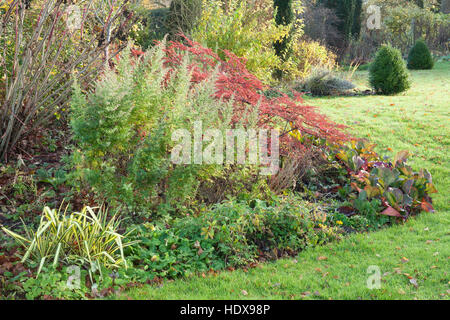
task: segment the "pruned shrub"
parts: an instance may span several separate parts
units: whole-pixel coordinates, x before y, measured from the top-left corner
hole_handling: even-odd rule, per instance
[[[374,60],[369,69],[369,79],[371,85],[377,93],[386,94],[388,95],[400,93],[410,88],[410,84],[409,75],[405,63],[399,50],[387,45],[383,45],[378,51]]]
[[[417,70],[421,70],[432,69],[434,65],[434,61],[429,49],[426,44],[423,40],[418,40],[415,44],[411,49],[409,53],[407,61],[407,65],[408,69]]]

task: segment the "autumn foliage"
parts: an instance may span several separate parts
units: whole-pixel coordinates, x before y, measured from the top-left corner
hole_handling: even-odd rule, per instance
[[[231,52],[225,50],[226,60],[223,60],[209,48],[205,48],[200,44],[185,37],[184,43],[171,41],[166,48],[166,64],[171,65],[179,65],[188,53],[192,58],[190,66],[193,82],[201,82],[217,69],[216,94],[216,99],[234,99],[234,123],[241,122],[245,123],[247,117],[254,108],[258,108],[258,125],[262,128],[275,128],[280,130],[281,144],[281,150],[285,155],[296,149],[303,148],[298,138],[300,136],[307,135],[328,140],[332,142],[346,140],[350,137],[343,131],[345,126],[337,124],[319,112],[316,107],[305,104],[300,94],[293,92],[293,98],[282,92],[277,92],[277,96],[272,98],[265,96],[264,92],[270,88],[265,85],[255,76],[247,70],[245,58],[238,57]]]

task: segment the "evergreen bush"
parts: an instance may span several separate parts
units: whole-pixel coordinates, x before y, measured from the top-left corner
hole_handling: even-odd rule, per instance
[[[377,93],[386,94],[388,95],[395,94],[405,91],[410,88],[410,81],[406,66],[399,50],[394,48],[389,45],[383,45],[378,51],[374,60],[369,69],[370,83]]]
[[[423,40],[418,40],[409,52],[407,64],[408,69],[417,70],[425,70],[432,69],[434,65],[434,62],[431,54],[426,44]]]

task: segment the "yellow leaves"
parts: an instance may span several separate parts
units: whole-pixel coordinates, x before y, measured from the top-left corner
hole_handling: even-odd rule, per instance
[[[6,11],[8,11],[11,5],[14,0],[10,0],[2,4],[0,4],[0,9],[2,9]]]
[[[151,231],[152,231],[152,232],[156,230],[155,226],[154,225],[149,223],[145,223],[144,226],[145,227]]]
[[[286,36],[290,30],[290,26],[280,26],[276,25],[273,15],[266,9],[270,6],[265,5],[255,8],[250,2],[233,0],[229,2],[227,10],[222,7],[222,1],[218,0],[212,0],[208,1],[204,1],[203,6],[202,18],[197,23],[195,28],[192,32],[193,39],[214,49],[220,56],[224,54],[221,50],[226,49],[241,57],[247,58],[247,68],[259,78],[266,82],[272,81],[272,71],[282,63],[276,55],[273,46],[273,42]],[[263,0],[269,4],[269,0]]]

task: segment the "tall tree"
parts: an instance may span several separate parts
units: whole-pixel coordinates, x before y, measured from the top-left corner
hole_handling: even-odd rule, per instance
[[[282,25],[286,26],[290,24],[294,21],[294,14],[292,6],[292,0],[274,0],[274,8],[276,11],[275,20],[278,25]],[[291,38],[288,36],[274,43],[274,46],[276,54],[283,59],[286,58],[288,45]]]

